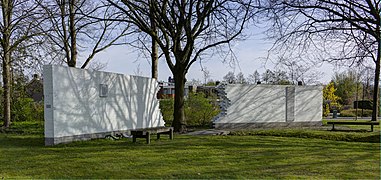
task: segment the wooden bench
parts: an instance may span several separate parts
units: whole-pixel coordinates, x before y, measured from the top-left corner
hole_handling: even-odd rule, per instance
[[[131,134],[133,137],[133,142],[135,143],[137,138],[145,138],[148,145],[149,143],[150,145],[150,140],[151,134],[157,134],[157,139],[160,139],[160,135],[163,134],[168,134],[170,139],[173,140],[173,127],[154,127],[156,128],[151,128],[139,129],[131,130]]]
[[[335,130],[335,124],[344,125],[369,125],[371,126],[371,130],[373,133],[373,126],[375,125],[379,125],[379,121],[327,121],[327,124],[332,124],[332,130]]]

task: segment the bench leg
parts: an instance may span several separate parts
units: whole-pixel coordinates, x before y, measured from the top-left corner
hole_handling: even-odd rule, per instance
[[[136,135],[133,135],[133,143],[136,143],[136,137],[137,139]]]
[[[373,124],[371,124],[371,130],[373,133]]]
[[[160,138],[160,133],[157,133],[157,140],[161,139]]]
[[[147,144],[150,144],[150,132],[146,132],[146,140]]]
[[[334,124],[332,124],[332,131],[336,130],[335,129]]]
[[[173,140],[173,129],[170,129],[169,136],[170,140]]]

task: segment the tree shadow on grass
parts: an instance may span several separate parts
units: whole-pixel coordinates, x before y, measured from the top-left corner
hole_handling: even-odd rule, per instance
[[[376,143],[380,143],[380,137],[379,133],[376,134],[371,131],[366,130],[362,129],[336,129],[334,130],[327,130],[333,133],[337,132],[338,133],[342,132],[347,133],[360,133],[360,134],[364,133],[364,134],[368,133],[372,133],[365,136],[352,136],[348,135],[347,138],[342,139],[345,141],[352,142],[359,142]]]
[[[0,136],[1,147],[12,148],[12,147],[16,148],[29,147],[43,147],[44,145],[44,139],[43,137],[33,136],[19,136],[3,135],[5,136]]]
[[[134,172],[130,174],[126,174],[123,178],[174,178],[181,179],[188,178],[201,179],[220,178],[224,179],[239,178],[287,178],[306,178],[311,177],[336,179],[341,178],[356,178],[355,174],[361,172],[368,167],[361,168],[368,161],[379,167],[379,154],[379,147],[374,144],[360,145],[352,143],[303,139],[259,136],[255,137],[219,136],[176,136],[172,141],[164,137],[160,141],[152,140],[150,145],[145,144],[145,140],[141,139],[136,143],[132,143],[131,139],[125,139],[117,141],[105,140],[80,141],[44,148],[43,139],[37,136],[22,137],[16,136],[0,136],[0,143],[4,140],[6,147],[14,148],[16,151],[7,151],[7,156],[13,155],[15,160],[21,158],[30,162],[23,167],[33,168],[34,173],[33,177],[40,178],[92,178],[85,175],[91,174],[93,178],[118,178],[118,172],[114,169],[107,169],[109,165]],[[362,178],[379,179],[379,169],[373,169],[371,174],[361,174]],[[75,171],[83,166],[92,169],[101,168],[102,172],[93,172],[87,169]],[[50,172],[62,172],[62,169],[67,169],[66,174],[46,173],[43,167],[48,167]],[[37,174],[42,173],[46,174],[42,176]]]
[[[380,135],[374,135],[370,136],[364,137],[357,139],[357,142],[363,142],[376,143],[380,143]]]

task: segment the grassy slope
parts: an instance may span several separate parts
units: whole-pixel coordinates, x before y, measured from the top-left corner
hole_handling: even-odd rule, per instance
[[[132,144],[130,138],[119,141],[113,141],[104,139],[82,142],[78,142],[50,147],[43,147],[43,135],[38,132],[29,133],[25,132],[23,134],[9,133],[0,133],[0,177],[11,178],[273,178],[301,178],[332,179],[343,178],[380,179],[380,143],[349,142],[287,137],[259,136],[198,136],[176,135],[172,142],[165,137],[160,141],[152,141],[152,145],[145,145],[143,139],[139,139],[137,144]]]

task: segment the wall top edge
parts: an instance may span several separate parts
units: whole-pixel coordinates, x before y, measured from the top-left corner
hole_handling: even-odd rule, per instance
[[[81,70],[86,71],[90,73],[97,72],[105,73],[109,73],[113,74],[126,76],[133,77],[143,78],[153,80],[157,82],[157,80],[153,78],[143,76],[131,75],[119,73],[115,72],[103,71],[88,69],[84,69],[75,67],[71,67],[59,65],[55,65],[50,64],[46,65],[43,65],[44,70],[46,68],[59,68],[70,69]]]

